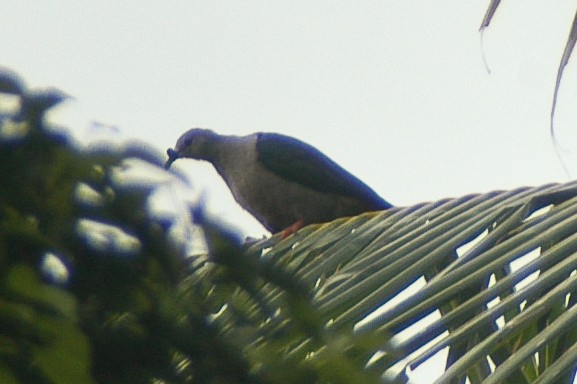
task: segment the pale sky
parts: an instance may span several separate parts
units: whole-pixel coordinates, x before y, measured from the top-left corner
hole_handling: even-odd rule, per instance
[[[549,115],[557,68],[577,5],[575,0],[528,1],[509,0],[502,3],[481,44],[479,26],[490,0],[390,1],[170,1],[54,1],[0,0],[0,65],[17,71],[34,87],[56,86],[76,98],[68,113],[76,117],[80,109],[87,120],[75,121],[75,135],[90,139],[94,134],[85,121],[94,120],[119,128],[121,139],[140,138],[165,152],[187,128],[204,127],[222,133],[243,135],[257,131],[273,131],[295,136],[316,146],[395,205],[407,205],[465,194],[569,180],[555,154],[549,134]],[[225,187],[208,167],[181,160],[176,166],[186,171],[197,188],[206,192],[212,211],[247,235],[258,236],[265,232],[233,202]],[[567,149],[577,145],[577,66],[570,61],[560,91],[556,122],[558,137]],[[563,154],[573,177],[577,172],[574,153]],[[483,64],[483,52],[491,69],[490,75]]]

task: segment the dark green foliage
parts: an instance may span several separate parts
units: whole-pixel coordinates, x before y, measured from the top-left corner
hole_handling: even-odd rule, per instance
[[[144,183],[126,186],[114,181],[112,175],[127,157],[137,157],[159,168],[163,160],[152,151],[129,145],[119,149],[82,150],[74,146],[67,135],[49,128],[43,118],[45,112],[65,97],[55,90],[29,91],[13,73],[3,72],[0,76],[0,107],[3,97],[18,97],[20,109],[0,116],[0,383],[321,383],[377,382],[378,375],[363,368],[375,345],[375,340],[355,340],[348,334],[329,334],[311,302],[307,289],[287,273],[270,267],[263,257],[245,252],[237,237],[196,215],[210,250],[209,254],[187,257],[183,245],[169,240],[167,232],[173,222],[152,217],[146,207],[147,199],[156,186]],[[49,262],[56,261],[57,267],[46,267]]]

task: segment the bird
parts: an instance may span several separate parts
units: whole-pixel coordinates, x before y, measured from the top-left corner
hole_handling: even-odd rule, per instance
[[[244,136],[220,135],[209,129],[193,128],[181,135],[174,148],[167,149],[168,159],[163,167],[168,170],[177,159],[188,158],[210,162],[225,182],[238,204],[251,214],[271,233],[281,233],[281,238],[285,238],[307,224],[330,222],[341,217],[355,216],[368,211],[381,211],[394,207],[360,180],[344,169],[316,148],[295,138],[277,133],[260,132]]]

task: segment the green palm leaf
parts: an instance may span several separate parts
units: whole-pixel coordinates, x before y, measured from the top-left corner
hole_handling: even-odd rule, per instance
[[[275,269],[288,272],[304,283],[312,293],[311,301],[327,329],[349,332],[358,337],[382,338],[382,343],[375,345],[375,353],[380,349],[400,351],[387,353],[374,363],[383,374],[396,364],[415,367],[443,348],[450,346],[452,363],[438,382],[469,376],[470,382],[531,382],[541,375],[540,382],[559,382],[559,375],[570,372],[577,360],[570,352],[575,348],[573,297],[577,284],[574,272],[577,266],[577,182],[476,195],[369,214],[322,225],[311,226],[270,248],[271,239],[250,246],[248,254],[266,261]],[[403,331],[430,313],[439,313],[438,318],[409,337],[402,337]],[[282,292],[266,284],[261,289],[264,299],[273,306]],[[399,296],[402,290],[420,281],[420,288]],[[303,343],[287,351],[288,355],[302,353]],[[393,336],[394,346],[390,343],[385,335]]]

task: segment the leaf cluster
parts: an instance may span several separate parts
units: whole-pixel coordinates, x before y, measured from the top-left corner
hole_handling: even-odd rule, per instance
[[[158,218],[151,214],[148,203],[151,195],[162,183],[124,183],[121,171],[129,158],[138,158],[161,172],[161,157],[151,150],[132,144],[83,148],[76,145],[69,135],[47,122],[46,113],[67,97],[55,89],[29,90],[13,72],[1,71],[0,76],[0,105],[9,98],[18,100],[18,107],[0,115],[0,382],[5,383],[319,383],[377,382],[379,375],[363,370],[366,354],[373,349],[345,334],[329,333],[324,326],[325,319],[319,316],[304,285],[288,274],[272,269],[265,259],[256,254],[247,254],[242,242],[233,234],[204,218],[201,207],[185,207],[196,216],[196,224],[210,252],[189,256],[185,245],[169,236],[176,218]],[[308,340],[309,344],[300,355],[288,356],[286,351]],[[269,300],[274,291],[275,301]]]

